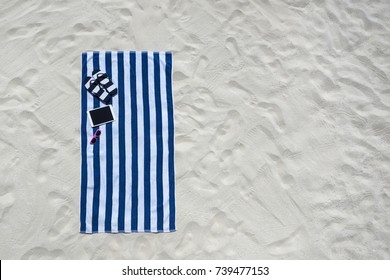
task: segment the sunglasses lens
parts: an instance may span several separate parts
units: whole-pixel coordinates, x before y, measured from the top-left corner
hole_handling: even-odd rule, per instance
[[[96,138],[92,138],[90,142],[91,144],[95,144],[96,142]]]
[[[96,136],[100,136],[101,135],[101,131],[99,130],[97,130],[95,134]]]

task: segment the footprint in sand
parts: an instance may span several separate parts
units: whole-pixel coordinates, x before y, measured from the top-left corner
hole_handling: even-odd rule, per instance
[[[42,23],[33,23],[23,26],[18,26],[10,29],[6,32],[7,38],[8,40],[12,40],[28,38],[34,36],[34,34],[36,34],[42,25]]]
[[[218,126],[212,139],[210,143],[217,145],[224,147],[228,144],[239,138],[241,128],[244,122],[243,118],[240,112],[236,110],[231,110],[227,112],[226,117],[223,123]]]
[[[7,214],[15,204],[14,190],[15,186],[15,177],[16,175],[15,170],[18,170],[19,165],[20,161],[20,155],[14,144],[10,142],[8,143],[0,138],[0,142],[2,147],[0,150],[2,157],[0,164],[1,183],[0,192],[0,222],[7,217]]]
[[[175,249],[176,257],[182,259],[192,255],[199,251],[203,243],[204,239],[203,230],[201,226],[196,222],[189,222],[184,229],[182,234],[182,238],[180,242],[178,244]]]
[[[0,197],[0,221],[4,220],[3,219],[3,217],[5,217],[7,213],[11,208],[14,205],[15,201],[14,195],[12,193],[8,193]]]
[[[33,111],[37,109],[40,105],[40,97],[30,85],[37,80],[38,73],[36,69],[27,69],[20,77],[16,77],[11,80],[6,87],[4,94],[0,98],[0,110],[5,111],[25,111]]]
[[[133,250],[132,250],[134,258],[139,259],[150,259],[153,255],[153,251],[148,249],[154,246],[144,237],[138,237],[135,241],[134,243]]]
[[[267,248],[268,252],[272,255],[277,256],[281,256],[298,252],[300,250],[306,246],[303,244],[307,244],[308,240],[307,234],[303,227],[298,227],[295,231],[291,232],[288,236],[282,239],[276,241],[268,245]]]
[[[73,218],[73,213],[72,209],[68,206],[66,205],[62,205],[57,211],[56,209],[56,214],[55,221],[51,227],[48,233],[49,237],[54,238],[59,237],[60,233],[69,230],[69,225]]]
[[[22,255],[21,259],[24,260],[32,259],[33,260],[44,260],[63,259],[64,257],[64,252],[61,250],[57,249],[53,250],[49,250],[45,248],[37,246],[29,250],[24,254]]]

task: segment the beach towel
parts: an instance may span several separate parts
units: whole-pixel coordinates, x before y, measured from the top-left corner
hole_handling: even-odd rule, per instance
[[[172,85],[172,52],[106,51],[82,52],[81,103],[81,184],[80,207],[80,233],[157,232],[171,232],[176,230],[175,221],[175,182],[174,159],[174,121]],[[103,78],[112,83],[111,88],[118,88],[110,100],[116,118],[114,122],[92,128],[86,111],[106,105],[100,99],[87,91],[84,81],[98,71],[108,74]],[[93,146],[89,142],[98,128],[102,132]]]

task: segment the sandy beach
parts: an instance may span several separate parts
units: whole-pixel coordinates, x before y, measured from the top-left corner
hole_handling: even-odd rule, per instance
[[[0,259],[390,259],[390,5],[388,1],[317,0],[151,1],[88,0],[28,1],[1,1],[0,10],[1,63],[0,82]],[[175,119],[176,201],[177,231],[173,233],[79,234],[80,182],[80,109],[81,53],[90,50],[173,51],[173,87]]]

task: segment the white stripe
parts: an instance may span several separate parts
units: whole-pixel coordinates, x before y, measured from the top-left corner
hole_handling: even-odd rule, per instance
[[[126,173],[126,185],[125,208],[125,212],[124,231],[131,231],[131,204],[132,176],[132,165],[131,158],[132,160],[131,141],[131,105],[130,96],[131,92],[130,87],[130,79],[129,56],[129,52],[124,52],[124,83],[125,121],[125,145],[126,153],[125,157]]]
[[[99,209],[99,222],[98,228],[99,232],[105,232],[105,224],[106,202],[106,189],[107,185],[106,170],[106,141],[107,137],[106,132],[106,126],[100,126],[101,134],[98,139],[99,143],[100,157],[100,178],[101,182],[100,186]],[[99,52],[99,66],[102,71],[106,72],[105,63],[105,52]]]
[[[109,79],[105,78],[99,82],[103,85],[104,85],[109,82]]]
[[[108,94],[105,90],[102,95],[100,97],[101,100],[104,100],[108,95]]]
[[[151,212],[151,231],[157,231],[157,190],[156,177],[157,151],[156,128],[156,110],[155,105],[154,74],[154,61],[153,52],[148,52],[148,71],[149,93],[149,101],[150,123],[150,178]]]
[[[163,202],[164,208],[163,227],[164,231],[169,231],[169,214],[170,216],[169,207],[169,190],[168,167],[168,110],[167,103],[166,80],[166,71],[165,52],[160,52],[159,56],[160,58],[160,72],[161,90],[162,124],[163,151],[163,171],[162,169],[163,177]]]
[[[116,88],[115,84],[112,84],[111,86],[107,88],[107,91],[111,92],[112,91]],[[128,65],[125,64],[124,68],[125,66],[125,68],[129,68]]]
[[[100,91],[100,88],[98,84],[95,84],[95,86],[92,91],[95,95],[96,94]]]
[[[113,147],[113,188],[112,211],[112,222],[111,224],[112,228],[112,232],[118,232],[118,223],[119,201],[119,141],[119,137],[118,119],[112,123],[112,131],[113,135],[112,139]],[[114,83],[118,85],[118,65],[117,52],[112,52],[112,78]],[[118,102],[118,98],[114,98],[112,101],[113,110],[116,115],[116,118],[118,118],[119,107]]]
[[[137,114],[138,136],[138,231],[144,231],[144,126],[143,105],[142,82],[142,59],[141,52],[136,52],[136,80],[137,102]]]
[[[93,135],[93,129],[88,121],[86,124],[87,138],[87,180],[87,184],[86,207],[86,233],[92,233],[92,214],[93,200],[94,180],[93,157],[93,145],[90,145],[89,142]],[[91,76],[93,68],[93,53],[88,51],[87,56],[87,76]],[[89,93],[87,93],[87,111],[93,109],[94,97]]]

